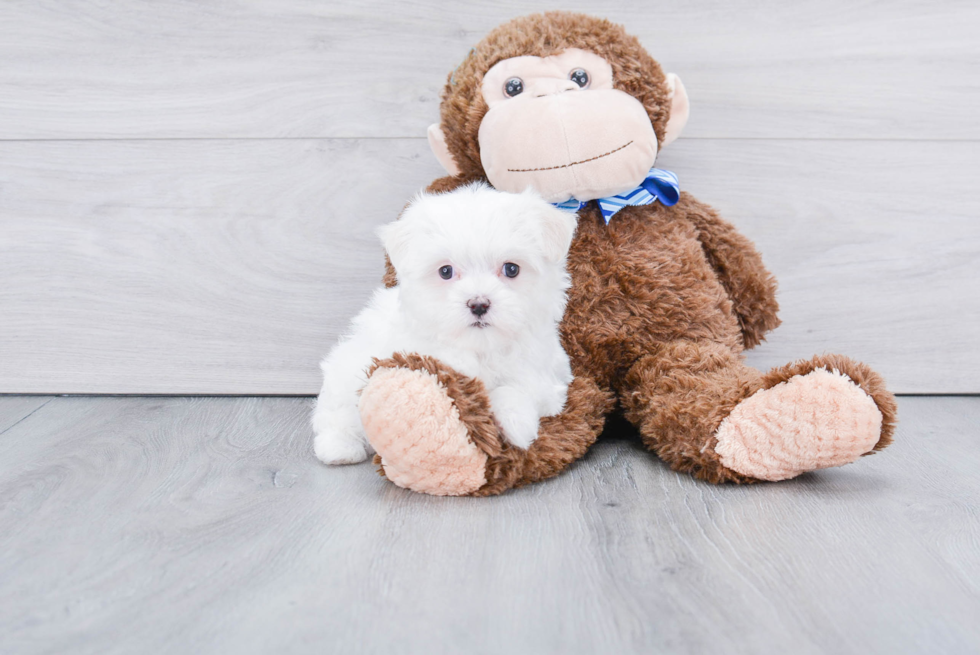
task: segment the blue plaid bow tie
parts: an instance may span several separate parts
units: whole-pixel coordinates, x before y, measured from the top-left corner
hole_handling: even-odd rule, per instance
[[[598,199],[599,206],[605,221],[608,224],[612,216],[625,206],[633,206],[646,205],[658,200],[665,206],[671,206],[677,203],[679,199],[679,185],[677,176],[672,172],[661,169],[651,168],[650,172],[637,188],[626,193]],[[576,212],[588,203],[573,199],[560,203],[552,203],[558,208],[567,211]]]

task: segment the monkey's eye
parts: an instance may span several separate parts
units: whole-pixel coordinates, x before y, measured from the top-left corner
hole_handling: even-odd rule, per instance
[[[505,95],[509,97],[513,97],[522,93],[524,89],[522,80],[517,77],[509,78],[505,83],[504,90]]]
[[[442,279],[447,280],[451,279],[453,276],[453,267],[449,265],[444,265],[439,270],[439,274]]]
[[[584,88],[588,85],[590,80],[589,75],[583,68],[576,68],[569,75],[569,79],[577,84],[579,87]]]
[[[509,262],[504,264],[502,270],[505,276],[509,278],[515,278],[518,276],[520,269],[519,265]]]

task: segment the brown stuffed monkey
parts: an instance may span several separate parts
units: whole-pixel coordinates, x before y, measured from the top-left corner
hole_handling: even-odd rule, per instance
[[[742,354],[778,325],[774,280],[751,243],[709,207],[671,185],[671,174],[653,168],[657,152],[678,136],[688,117],[687,94],[677,77],[665,74],[634,37],[608,21],[577,14],[555,12],[519,18],[498,27],[480,41],[446,82],[439,124],[429,128],[430,145],[451,176],[434,181],[429,190],[440,193],[480,179],[500,190],[518,192],[531,185],[549,201],[578,213],[578,228],[567,260],[573,283],[560,333],[575,375],[563,413],[541,420],[538,437],[525,452],[502,439],[480,381],[464,377],[435,359],[405,353],[377,363],[361,396],[361,418],[383,473],[395,484],[420,492],[445,495],[490,495],[556,475],[586,452],[615,410],[638,429],[644,443],[674,469],[713,483],[787,479],[807,471],[845,464],[890,444],[897,408],[881,377],[865,365],[840,355],[819,356],[762,373],[745,365]],[[389,263],[385,284],[397,283]]]

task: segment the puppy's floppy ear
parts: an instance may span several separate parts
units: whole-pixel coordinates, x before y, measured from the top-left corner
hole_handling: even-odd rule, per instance
[[[400,219],[388,224],[378,227],[375,232],[381,240],[392,265],[397,271],[404,263],[409,252],[412,239],[411,221],[406,219],[404,214]]]
[[[543,253],[547,261],[558,262],[563,261],[567,254],[577,226],[577,213],[565,211],[557,208],[541,199],[539,213],[542,239]]]

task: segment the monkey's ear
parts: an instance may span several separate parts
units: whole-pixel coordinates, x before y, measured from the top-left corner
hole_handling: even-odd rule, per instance
[[[445,136],[438,123],[429,126],[427,133],[430,146],[436,158],[448,173],[453,176],[458,176],[460,171],[449,150],[445,140]]]
[[[679,77],[670,72],[667,76],[667,82],[671,95],[671,105],[668,123],[666,127],[661,149],[672,142],[680,135],[688,120],[690,109],[688,97],[684,86]]]

